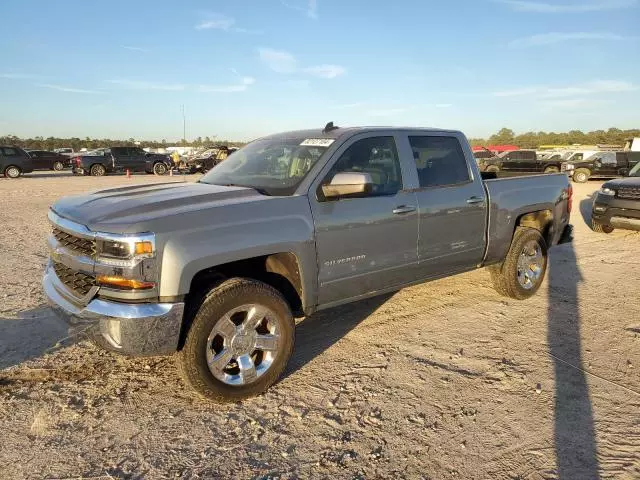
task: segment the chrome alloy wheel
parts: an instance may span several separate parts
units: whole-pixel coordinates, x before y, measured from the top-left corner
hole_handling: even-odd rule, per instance
[[[206,347],[206,358],[209,369],[214,377],[226,384],[237,386],[250,384],[267,372],[278,355],[278,347],[281,328],[277,315],[269,309],[263,306],[255,304],[246,304],[229,311],[216,323],[208,337]]]
[[[518,281],[523,288],[527,290],[531,289],[539,282],[543,272],[544,264],[544,259],[541,247],[537,241],[531,240],[525,244],[517,262],[517,271]]]

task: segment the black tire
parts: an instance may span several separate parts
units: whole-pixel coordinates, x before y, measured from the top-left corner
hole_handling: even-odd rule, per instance
[[[53,164],[53,167],[52,167],[54,171],[61,171],[64,169],[64,165],[63,162],[59,161],[55,161]]]
[[[90,171],[90,175],[95,176],[102,176],[106,175],[106,169],[103,165],[99,164],[95,164],[91,166]]]
[[[161,176],[161,175],[165,175],[168,173],[168,169],[167,165],[162,162],[158,162],[153,165],[153,174]]]
[[[586,183],[589,179],[591,172],[587,169],[583,168],[579,168],[574,171],[573,176],[573,181],[577,183]]]
[[[532,228],[518,227],[515,232],[511,246],[503,263],[489,267],[490,272],[493,285],[496,291],[502,295],[511,298],[521,300],[529,298],[536,293],[543,281],[546,273],[547,265],[547,246],[545,241],[540,232]],[[526,247],[532,243],[538,244],[540,250],[542,263],[539,275],[529,288],[525,288],[519,281],[518,268],[519,270],[518,262]]]
[[[609,225],[604,225],[597,222],[592,219],[591,224],[592,230],[597,233],[602,233],[609,234],[613,232],[615,228]]]
[[[546,174],[553,173],[559,173],[560,171],[560,169],[556,166],[549,166],[544,169],[544,173],[548,173]]]
[[[293,350],[295,335],[295,322],[289,305],[280,293],[269,285],[252,279],[235,278],[223,282],[209,292],[196,312],[185,339],[184,344],[178,356],[178,369],[184,381],[203,397],[220,403],[235,402],[261,394],[277,381],[287,364]],[[267,308],[276,315],[280,331],[277,342],[276,355],[270,367],[253,381],[242,385],[230,385],[215,377],[209,368],[206,356],[207,349],[211,347],[208,343],[210,334],[219,322],[223,321],[226,314],[248,303]]]
[[[7,178],[11,178],[14,179],[19,177],[22,173],[21,169],[17,166],[13,165],[10,165],[5,168],[4,174]]]

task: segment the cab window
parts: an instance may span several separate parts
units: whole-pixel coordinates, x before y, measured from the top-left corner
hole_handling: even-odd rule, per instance
[[[445,136],[410,136],[409,138],[417,168],[420,186],[422,188],[463,184],[470,181],[470,175],[465,155],[457,138]]]

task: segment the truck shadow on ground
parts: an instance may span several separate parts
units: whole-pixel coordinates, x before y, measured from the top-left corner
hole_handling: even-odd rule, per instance
[[[587,480],[600,478],[593,413],[586,376],[583,365],[581,343],[581,319],[579,307],[578,284],[582,279],[572,243],[554,248],[550,251],[548,284],[549,304],[547,313],[549,353],[554,366],[555,388],[555,410],[554,433],[556,460],[558,479],[578,479]]]
[[[68,328],[46,305],[19,313],[16,318],[0,318],[0,370],[20,364],[25,361],[40,357],[47,353],[74,342],[68,336]]]
[[[296,332],[295,349],[283,377],[283,379],[294,373],[325,351],[356,327],[382,305],[392,298],[395,293],[391,293],[320,312],[305,319],[296,326]]]

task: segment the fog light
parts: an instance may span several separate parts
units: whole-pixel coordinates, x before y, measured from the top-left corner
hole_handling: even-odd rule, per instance
[[[103,335],[108,342],[112,345],[117,348],[121,348],[122,345],[121,341],[121,337],[120,320],[115,320],[109,319],[104,321],[104,329],[107,330],[103,332]]]

